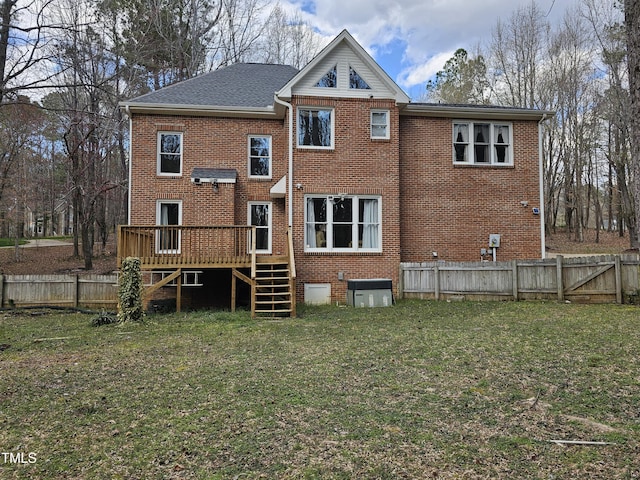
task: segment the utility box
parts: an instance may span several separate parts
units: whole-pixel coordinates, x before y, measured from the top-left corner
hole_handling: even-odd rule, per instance
[[[304,300],[305,304],[318,305],[325,305],[331,303],[331,283],[324,283],[316,284],[304,283]]]
[[[357,307],[384,307],[393,305],[392,286],[392,279],[353,279],[347,281],[347,305]]]

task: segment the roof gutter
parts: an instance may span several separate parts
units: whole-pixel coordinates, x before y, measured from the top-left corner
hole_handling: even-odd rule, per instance
[[[288,186],[287,184],[288,222],[288,227],[291,228],[293,224],[293,108],[291,104],[278,98],[277,93],[274,97],[274,101],[288,109],[288,167],[287,177]]]
[[[278,114],[271,105],[263,107],[214,106],[191,105],[179,104],[154,104],[138,102],[124,102],[119,105],[128,112],[143,114],[158,114],[179,115],[202,116],[236,117],[245,118],[278,118]]]
[[[402,115],[408,115],[447,118],[457,118],[480,119],[489,120],[493,119],[510,120],[536,120],[541,121],[556,112],[527,109],[493,107],[470,105],[421,104],[409,104],[399,112]]]

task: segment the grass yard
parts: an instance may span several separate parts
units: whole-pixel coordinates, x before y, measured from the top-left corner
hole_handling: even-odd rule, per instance
[[[516,302],[491,303],[404,301],[394,307],[370,310],[333,307],[301,308],[299,319],[252,320],[248,313],[205,312],[150,316],[144,324],[91,327],[91,315],[0,312],[0,478],[147,479],[186,478],[211,479],[340,479],[457,478],[621,479],[640,478],[640,309],[627,306]],[[550,440],[607,442],[599,445],[557,444]]]

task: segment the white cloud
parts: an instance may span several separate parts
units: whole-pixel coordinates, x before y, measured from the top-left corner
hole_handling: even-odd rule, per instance
[[[425,82],[439,70],[458,48],[474,49],[476,45],[488,42],[498,19],[507,21],[517,8],[529,5],[532,0],[397,0],[393,2],[386,0],[288,0],[288,5],[303,12],[303,18],[322,35],[332,38],[345,28],[377,59],[386,53],[385,60],[381,65],[406,89]],[[551,22],[557,22],[569,7],[576,4],[580,0],[536,0],[540,9]],[[404,45],[403,51],[394,51],[400,45]],[[391,56],[388,50],[392,44],[394,48]]]
[[[416,85],[424,85],[433,76],[442,69],[444,65],[453,55],[456,51],[448,51],[444,52],[440,52],[425,62],[420,64],[414,64],[400,72],[398,79],[399,85],[409,87]]]

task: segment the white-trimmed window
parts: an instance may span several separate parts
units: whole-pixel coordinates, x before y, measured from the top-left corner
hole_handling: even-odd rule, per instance
[[[156,253],[169,254],[180,254],[180,241],[181,240],[180,229],[174,227],[182,224],[182,200],[157,200],[156,219],[156,225],[164,226],[156,231]]]
[[[513,165],[512,140],[512,124],[503,123],[455,121],[453,124],[453,155],[454,163],[462,164],[495,165]]]
[[[389,126],[389,110],[371,110],[371,139],[390,139]]]
[[[257,253],[271,253],[271,237],[272,227],[271,202],[248,202],[248,224],[256,227],[256,249]]]
[[[183,135],[181,132],[158,132],[157,137],[157,174],[161,175],[178,176],[182,175],[182,157]]]
[[[333,109],[310,107],[301,107],[297,109],[298,114],[297,129],[298,133],[297,143],[298,147],[325,149],[333,149],[334,145],[334,138],[333,134],[334,128],[334,118]]]
[[[271,171],[272,160],[271,153],[272,150],[271,145],[272,141],[270,136],[249,136],[248,141],[248,158],[249,178],[259,178],[270,179],[272,174]]]
[[[363,251],[382,252],[381,205],[381,196],[317,195],[305,196],[305,251],[331,251],[336,252]]]

